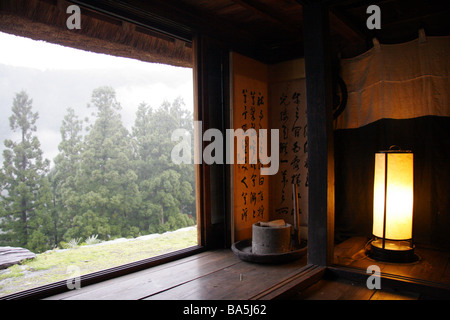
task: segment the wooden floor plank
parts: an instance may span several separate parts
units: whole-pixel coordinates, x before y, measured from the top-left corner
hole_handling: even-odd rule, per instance
[[[357,267],[359,260],[366,260],[365,251],[365,247],[368,241],[368,239],[361,237],[353,237],[335,246],[334,254],[335,260],[334,258],[334,263],[340,265]]]
[[[298,294],[291,297],[292,300],[369,300],[374,292],[365,287],[358,285],[346,280],[335,280],[323,279],[301,292],[298,293]]]
[[[222,251],[210,251],[137,272],[124,276],[85,287],[78,290],[74,290],[47,298],[50,300],[60,299],[75,300],[88,300],[92,299],[99,300],[136,300],[178,285],[209,273],[213,272],[219,268],[230,266],[240,261],[227,249]]]
[[[298,273],[287,279],[279,282],[275,285],[269,288],[255,296],[250,299],[257,300],[290,299],[291,296],[296,294],[304,290],[315,283],[319,281],[323,278],[326,271],[326,267],[308,264],[298,270]]]
[[[298,292],[296,295],[292,295],[290,299],[295,300],[417,300],[421,297],[419,293],[395,290],[388,288],[384,288],[377,290],[369,289],[362,283],[351,281],[347,279],[322,279],[302,292]]]
[[[402,291],[401,292],[392,290],[390,289],[384,289],[382,290],[376,290],[370,299],[371,300],[417,300],[421,297],[419,293]]]
[[[217,300],[230,299],[237,300],[248,299],[270,288],[276,284],[298,273],[300,268],[306,264],[306,256],[296,261],[291,263],[279,265],[267,265],[250,263],[242,261],[229,267],[219,269],[215,272],[166,291],[147,297],[148,300],[171,300],[175,299],[180,300],[188,299],[195,300]]]
[[[441,278],[441,280],[445,282],[446,283],[450,283],[450,257],[448,257],[445,269],[444,270],[443,274]]]

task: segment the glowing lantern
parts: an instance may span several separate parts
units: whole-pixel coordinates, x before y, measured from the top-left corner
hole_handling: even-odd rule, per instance
[[[374,196],[373,213],[373,234],[375,238],[371,241],[368,255],[376,260],[396,262],[410,262],[415,260],[414,247],[412,240],[413,204],[413,155],[412,151],[394,150],[392,146],[389,151],[382,151],[375,154]]]

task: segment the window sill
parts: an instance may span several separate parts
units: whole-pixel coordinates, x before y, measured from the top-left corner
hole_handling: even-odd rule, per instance
[[[49,300],[269,300],[283,297],[291,292],[308,285],[322,277],[325,269],[315,266],[306,264],[306,256],[294,262],[276,265],[257,264],[245,262],[236,257],[230,249],[221,249],[219,250],[209,250],[175,261],[84,287],[48,297]]]
[[[193,246],[184,249],[138,261],[88,274],[80,276],[80,287],[84,288],[89,285],[98,284],[111,279],[115,279],[143,270],[197,254],[205,250],[205,248],[200,246]],[[46,285],[0,297],[0,300],[30,300],[47,298],[55,295],[69,293],[74,291],[68,289],[67,283],[67,279]]]

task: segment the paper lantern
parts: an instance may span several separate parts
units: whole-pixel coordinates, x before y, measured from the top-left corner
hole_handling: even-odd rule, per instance
[[[413,154],[411,151],[399,150],[395,150],[391,147],[389,151],[382,151],[375,154],[374,187],[373,220],[373,234],[375,238],[370,242],[369,256],[377,260],[395,262],[408,262],[416,260],[412,238],[414,185],[413,172]]]

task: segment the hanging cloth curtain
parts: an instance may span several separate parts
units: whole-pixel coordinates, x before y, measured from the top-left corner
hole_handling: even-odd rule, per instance
[[[398,119],[407,119],[430,115],[441,116],[450,116],[449,98],[450,84],[450,37],[425,37],[423,31],[418,39],[400,44],[380,44],[374,39],[374,47],[365,53],[354,58],[342,60],[342,77],[347,85],[348,93],[348,100],[346,108],[335,124],[336,129],[343,129],[358,128],[383,118]]]

